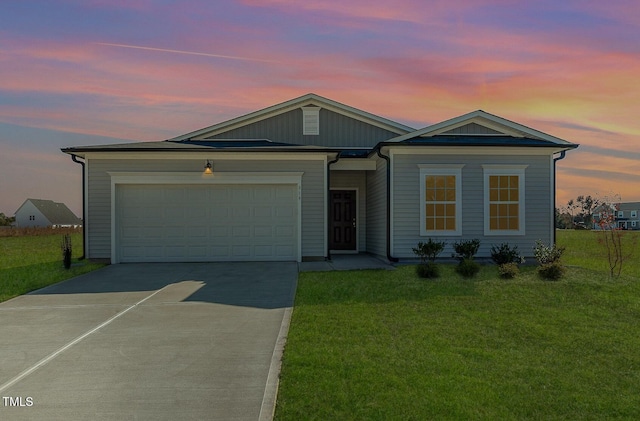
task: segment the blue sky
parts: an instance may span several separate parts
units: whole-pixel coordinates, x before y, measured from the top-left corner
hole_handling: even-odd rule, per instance
[[[624,201],[640,201],[639,139],[640,135],[640,32],[640,9],[635,1],[510,1],[506,0],[446,1],[398,0],[308,1],[278,0],[210,1],[99,0],[37,1],[6,1],[0,19],[0,212],[12,215],[27,197],[66,202],[77,214],[81,214],[80,167],[59,151],[60,147],[133,141],[163,140],[312,92],[417,128],[480,109],[582,145],[558,165],[558,200],[560,204],[578,195],[619,193]]]

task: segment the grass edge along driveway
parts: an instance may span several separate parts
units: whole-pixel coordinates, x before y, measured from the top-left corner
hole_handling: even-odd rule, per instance
[[[71,234],[73,249],[72,267],[68,271],[63,267],[62,252],[60,247],[62,236],[58,234],[36,235],[28,235],[12,237],[0,237],[0,303],[15,297],[103,267],[104,264],[94,263],[87,260],[77,260],[82,254],[82,232],[76,232]]]

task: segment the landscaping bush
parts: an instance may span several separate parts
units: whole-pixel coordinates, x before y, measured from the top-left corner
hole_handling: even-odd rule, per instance
[[[473,258],[478,251],[481,242],[477,239],[471,240],[464,240],[454,243],[453,247],[455,252],[452,256],[460,260],[458,265],[455,270],[462,276],[467,278],[475,276],[480,270],[480,265],[473,260]]]
[[[444,241],[434,241],[433,239],[429,238],[427,242],[419,242],[416,248],[412,249],[415,254],[420,257],[422,263],[416,267],[416,272],[419,277],[424,278],[437,278],[439,275],[439,269],[435,262],[436,257],[443,251],[446,244]]]
[[[422,278],[433,279],[439,277],[440,273],[438,265],[433,262],[429,262],[420,264],[416,268],[416,272],[418,276]]]
[[[415,254],[420,257],[420,258],[423,263],[427,263],[427,261],[434,262],[437,257],[443,250],[446,245],[446,242],[434,241],[433,239],[429,238],[427,242],[419,242],[416,248],[412,249]]]
[[[472,240],[465,240],[458,242],[454,243],[453,247],[455,252],[454,256],[462,261],[466,259],[472,259],[478,251],[481,242],[477,239]]]
[[[534,255],[539,264],[543,265],[556,262],[560,260],[565,249],[562,247],[557,247],[556,245],[548,246],[544,245],[540,240],[537,240],[534,249]]]
[[[511,248],[508,243],[503,243],[498,246],[493,245],[491,249],[491,256],[493,261],[498,265],[502,265],[510,263],[517,263],[522,261],[521,257],[518,251],[517,245]]]
[[[565,272],[565,268],[560,262],[556,261],[555,262],[543,264],[538,268],[538,272],[541,277],[548,280],[558,280],[562,278]]]
[[[470,278],[476,275],[480,270],[480,265],[471,258],[463,258],[458,265],[455,270],[461,275],[466,278]]]
[[[506,263],[500,264],[498,268],[499,276],[504,279],[512,279],[516,277],[519,273],[519,268],[517,262],[510,262]]]
[[[539,239],[534,248],[534,255],[540,266],[538,268],[538,273],[542,278],[550,280],[558,280],[563,276],[565,269],[560,260],[565,249],[562,247],[557,247],[556,245],[548,246],[544,245]]]

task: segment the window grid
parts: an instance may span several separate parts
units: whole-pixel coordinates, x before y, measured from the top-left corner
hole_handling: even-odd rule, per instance
[[[425,179],[425,226],[427,231],[456,231],[456,175],[427,175]]]
[[[519,175],[490,175],[489,178],[489,226],[490,230],[519,231]]]

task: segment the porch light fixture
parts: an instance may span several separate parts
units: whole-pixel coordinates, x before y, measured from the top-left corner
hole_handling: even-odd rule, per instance
[[[212,164],[210,160],[207,160],[207,161],[204,168],[204,174],[213,174],[213,168]]]

